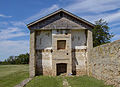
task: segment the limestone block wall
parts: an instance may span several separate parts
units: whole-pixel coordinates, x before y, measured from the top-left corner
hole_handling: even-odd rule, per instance
[[[36,50],[36,72],[37,74],[50,75],[52,74],[52,55],[51,51],[52,47],[52,36],[51,32],[53,32],[48,30],[46,31],[36,31],[36,48],[35,46]]]
[[[87,62],[86,55],[86,48],[87,48],[86,44],[87,40],[86,35],[86,30],[84,29],[80,29],[82,30],[72,30],[71,33],[72,49],[72,53],[73,67],[73,72],[76,72],[76,75],[85,75],[86,73],[86,60]]]
[[[86,46],[86,39],[87,41],[86,34],[86,30],[84,29],[80,29],[82,30],[72,30],[71,32],[72,46],[73,49],[80,49],[85,46]]]
[[[41,51],[37,50],[36,53],[36,61],[37,59],[36,64],[36,71],[39,76],[40,74],[43,75],[52,75],[52,55],[50,50],[39,50]]]
[[[87,62],[86,57],[86,49],[75,49],[77,50],[73,50],[72,54],[73,66],[73,72],[76,72],[76,75],[86,75],[87,71],[86,73],[87,66],[86,68],[86,60]]]
[[[52,30],[52,50],[53,48],[52,57],[52,63],[53,75],[55,76],[57,73],[56,74],[57,70],[56,72],[57,67],[56,69],[56,64],[62,63],[66,63],[67,65],[67,74],[72,72],[72,67],[71,69],[72,65],[71,62],[72,64],[71,59],[72,61],[71,54],[71,35],[70,30]],[[57,41],[59,40],[65,40],[66,42],[66,44],[65,49],[61,50],[63,49],[59,50],[57,48]]]
[[[44,31],[36,31],[36,48],[37,50],[42,49],[51,49],[52,45],[52,31],[50,30],[46,30],[48,31],[42,30]]]
[[[35,52],[36,64],[36,73],[39,74],[48,75],[52,75],[52,73],[54,73],[55,76],[57,74],[53,72],[55,72],[56,72],[56,64],[59,63],[67,63],[67,70],[69,74],[71,71],[76,72],[77,75],[85,75],[87,72],[87,63],[86,65],[87,57],[87,52],[86,54],[87,48],[87,38],[86,31],[88,31],[84,29],[78,30],[68,30],[63,29],[59,30],[56,30],[52,29],[54,30],[49,30],[45,31],[45,30],[40,31],[36,31],[35,39],[35,48],[36,54]],[[64,50],[57,50],[57,40],[66,40],[66,49]],[[71,70],[72,69],[74,70]]]
[[[35,56],[35,31],[30,31],[30,53],[29,66],[29,71],[30,77],[34,77],[35,75],[35,67],[36,63]]]
[[[118,41],[114,41],[114,42],[99,46],[96,47],[92,49],[90,55],[89,64],[90,66],[89,65],[90,75],[91,75],[99,79],[105,80],[107,84],[113,84],[117,86],[118,87],[120,87],[120,40],[116,40]]]

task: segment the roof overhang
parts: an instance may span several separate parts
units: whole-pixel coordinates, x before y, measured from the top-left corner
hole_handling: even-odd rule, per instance
[[[48,18],[49,17],[50,17],[60,12],[63,12],[77,19],[78,20],[82,21],[83,22],[92,27],[96,26],[95,25],[88,21],[84,20],[84,19],[79,17],[75,15],[70,12],[67,11],[63,9],[60,9],[50,14],[48,14],[48,15],[41,18],[28,24],[27,25],[28,28],[35,24]]]

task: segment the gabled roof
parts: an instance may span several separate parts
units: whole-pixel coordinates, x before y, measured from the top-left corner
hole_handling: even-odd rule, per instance
[[[91,22],[84,20],[84,19],[77,16],[73,14],[72,13],[65,10],[61,8],[61,9],[58,10],[50,14],[48,14],[48,15],[41,18],[28,24],[27,23],[27,27],[29,27],[43,20],[47,19],[47,18],[52,16],[60,12],[63,12],[81,21],[87,24],[92,27],[94,27],[94,23],[93,25]]]

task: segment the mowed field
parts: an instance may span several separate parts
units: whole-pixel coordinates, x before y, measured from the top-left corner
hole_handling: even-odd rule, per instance
[[[112,86],[104,85],[104,82],[102,80],[98,80],[92,77],[84,76],[78,76],[66,77],[58,76],[54,77],[50,76],[35,76],[37,77],[33,78],[34,79],[30,81],[25,87],[114,87]],[[68,83],[68,86],[63,86],[63,81],[66,79]]]
[[[112,86],[108,86],[103,84],[105,83],[101,80],[98,80],[92,77],[84,76],[74,76],[70,77],[56,76],[57,77],[49,76],[37,76],[33,78],[25,87],[63,87],[63,81],[66,80],[67,80],[67,81],[69,85],[69,87],[114,87]],[[28,65],[0,65],[0,87],[13,87],[18,84],[25,79],[29,77],[28,70]]]
[[[0,87],[13,87],[18,84],[23,80],[29,77],[28,70],[28,65],[0,65]]]

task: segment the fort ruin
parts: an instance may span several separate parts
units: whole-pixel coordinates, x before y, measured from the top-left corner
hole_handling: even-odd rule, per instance
[[[118,87],[120,87],[120,40],[93,48],[92,31],[93,27],[95,26],[91,23],[67,11],[63,9],[60,9],[50,14],[31,23],[27,25],[30,31],[30,58],[29,67],[30,77],[34,77],[36,75],[49,75],[54,76],[59,75],[63,73],[65,73],[68,75],[72,73],[72,74],[79,75],[84,75],[93,76],[99,79],[105,80],[107,84],[113,84]]]

